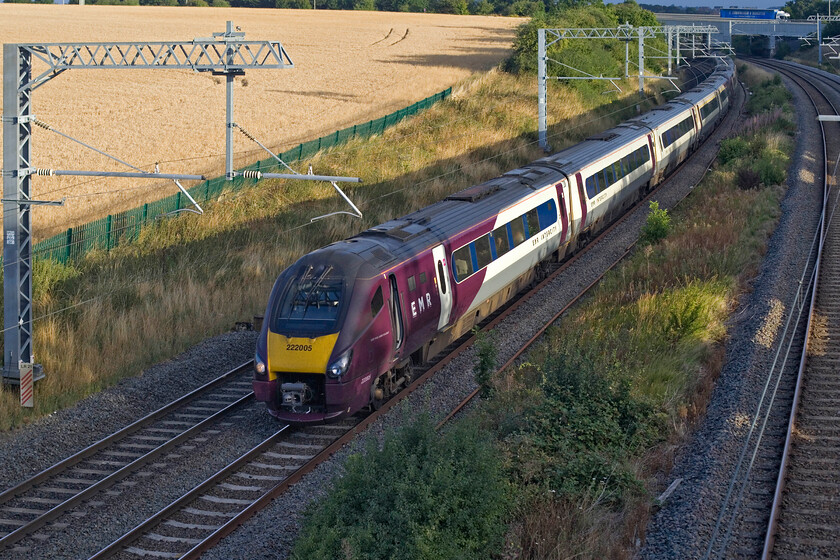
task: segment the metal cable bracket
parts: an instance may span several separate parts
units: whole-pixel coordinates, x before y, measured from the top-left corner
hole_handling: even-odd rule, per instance
[[[362,183],[361,179],[357,177],[349,177],[318,175],[313,175],[311,164],[308,174],[302,174],[296,171],[283,161],[280,157],[270,150],[240,125],[232,122],[232,126],[237,128],[248,138],[257,144],[282,165],[291,171],[292,174],[267,173],[251,170],[246,170],[242,172],[235,172],[235,175],[257,179],[268,178],[302,180],[329,181],[342,198],[348,203],[354,212],[340,211],[334,212],[313,218],[309,222],[313,222],[328,217],[340,214],[346,214],[360,219],[364,216],[358,208],[338,186],[336,182],[351,182]]]

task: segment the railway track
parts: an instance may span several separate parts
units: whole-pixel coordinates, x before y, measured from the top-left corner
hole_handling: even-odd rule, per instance
[[[799,363],[794,398],[787,422],[787,431],[762,557],[779,559],[809,557],[840,558],[840,544],[835,537],[840,524],[840,391],[840,380],[836,377],[840,363],[840,353],[833,341],[840,337],[840,218],[837,214],[838,192],[836,186],[837,166],[828,163],[840,161],[840,124],[826,121],[822,126],[825,143],[825,198],[813,290],[808,309],[808,341]],[[840,79],[813,76],[821,90],[830,89],[840,92]],[[819,114],[839,114],[824,107]]]
[[[475,336],[467,336],[451,346],[436,363],[415,370],[415,381],[403,392],[357,423],[303,428],[284,427],[264,442],[157,514],[94,555],[91,559],[152,557],[161,558],[197,558],[325,460],[409,394],[418,388],[473,343]],[[563,264],[555,266],[545,279],[525,294],[489,318],[482,326],[483,331],[491,330],[575,262],[584,252]],[[562,312],[557,314],[510,359],[509,363],[522,354]],[[465,399],[446,417],[445,422],[465,406],[475,396],[475,392]],[[598,237],[602,239],[622,222],[618,221]],[[612,265],[617,264],[630,251],[629,247]],[[597,279],[578,294],[579,299]],[[644,205],[656,190],[638,204]],[[308,453],[300,453],[301,445]]]
[[[797,400],[800,358],[805,350],[809,321],[813,280],[819,244],[815,237],[810,256],[800,278],[799,289],[784,306],[787,317],[780,329],[773,361],[763,380],[763,389],[745,430],[746,434],[731,476],[713,531],[703,558],[756,558],[761,556],[771,531],[767,527],[773,525],[774,493],[778,481],[785,477],[779,474],[784,467],[782,458],[788,445],[791,412]],[[796,83],[808,96],[818,114],[837,114],[831,101],[825,93],[827,82],[784,65],[753,61],[762,66],[781,72]],[[836,149],[840,142],[837,132],[824,130],[824,149]],[[815,184],[823,185],[825,175],[815,178]],[[834,83],[830,89],[839,89]]]
[[[190,443],[213,434],[215,425],[235,412],[252,403],[251,376],[252,365],[249,361],[160,409],[69,457],[23,482],[0,493],[0,551],[6,550],[100,494],[109,490],[131,476],[140,473],[147,476],[160,467],[160,461],[179,450],[186,452]]]
[[[151,557],[158,558],[194,558],[211,546],[270,500],[277,493],[283,491],[300,477],[306,466],[318,464],[315,458],[340,436],[350,432],[357,420],[338,424],[295,428],[284,426],[273,435],[204,482],[95,555],[90,559]]]

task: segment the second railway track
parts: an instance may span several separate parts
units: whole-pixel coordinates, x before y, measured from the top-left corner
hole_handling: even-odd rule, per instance
[[[840,125],[835,122],[823,122],[822,127],[825,143],[825,203],[823,212],[816,272],[812,281],[813,291],[807,307],[808,327],[808,344],[799,361],[793,402],[786,425],[787,433],[762,555],[763,559],[776,558],[782,559],[809,557],[840,558],[840,545],[835,537],[840,525],[840,413],[840,382],[837,377],[840,359],[840,257],[840,217],[837,213],[838,198],[836,162],[840,161]],[[809,71],[810,80],[820,84],[819,90],[840,91],[840,79]],[[833,107],[818,108],[821,114],[837,114]]]
[[[246,363],[107,437],[0,494],[0,550],[6,549],[64,515],[142,469],[155,469],[155,463],[187,442],[208,432],[220,421],[232,413],[253,402],[253,393],[250,389],[250,363]]]
[[[796,86],[798,116],[803,134],[798,138],[797,155],[783,207],[786,211],[771,241],[764,267],[733,321],[733,332],[744,341],[727,344],[727,359],[706,418],[672,476],[682,478],[682,484],[648,528],[647,543],[639,558],[646,560],[677,557],[710,558],[760,558],[765,545],[791,410],[795,399],[798,367],[807,336],[807,321],[819,238],[817,228],[825,171],[825,153],[836,152],[840,142],[836,129],[827,129],[824,143],[813,114],[834,114],[840,92],[837,82],[793,65],[755,59],[755,63],[781,73]],[[813,542],[797,550],[800,556],[838,557],[818,551]],[[808,530],[800,530],[796,538],[807,544],[810,537]],[[819,488],[820,484],[804,483],[805,487]],[[760,336],[762,332],[773,332],[768,338]],[[828,425],[820,420],[819,432]],[[772,323],[772,331],[764,331]]]

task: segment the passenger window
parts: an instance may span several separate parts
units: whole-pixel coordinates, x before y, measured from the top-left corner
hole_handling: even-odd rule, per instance
[[[438,270],[438,276],[440,279],[440,287],[442,294],[446,295],[447,289],[446,276],[442,265],[442,261],[438,260],[437,262]]]
[[[613,164],[613,171],[615,178],[616,181],[623,177],[624,173],[622,172],[621,163],[622,162],[618,161]]]
[[[510,223],[513,243],[513,248],[523,243],[526,238],[523,221],[522,217],[518,217]]]
[[[453,263],[456,280],[459,282],[465,279],[473,273],[472,261],[468,244],[453,253]]]
[[[539,221],[541,225],[541,229],[545,229],[557,221],[557,213],[554,205],[554,201],[550,200],[538,207],[538,213]]]
[[[384,300],[381,285],[377,290],[373,297],[371,301],[371,309],[372,317],[376,317],[376,316],[383,306]]]
[[[408,285],[409,291],[413,291],[416,289],[416,285],[415,276],[410,276],[408,279]]]
[[[426,274],[425,272],[421,272],[419,275],[419,283],[422,284],[426,283]]]
[[[595,177],[591,175],[586,181],[586,189],[588,198],[593,198],[596,194]]]
[[[476,251],[477,265],[477,270],[480,270],[486,267],[492,260],[489,236],[485,235],[474,242]]]
[[[508,252],[510,248],[507,232],[507,229],[504,225],[494,230],[492,234],[496,253],[496,258],[499,258]]]
[[[615,181],[614,176],[612,172],[612,166],[609,166],[604,169],[605,179],[604,190],[610,186]]]
[[[527,213],[526,216],[528,228],[528,236],[531,237],[535,236],[540,230],[538,219],[538,213],[536,207]]]

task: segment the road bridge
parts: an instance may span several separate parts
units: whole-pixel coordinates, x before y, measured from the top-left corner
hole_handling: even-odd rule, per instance
[[[818,30],[816,21],[795,20],[760,20],[728,19],[713,15],[657,13],[655,14],[660,22],[665,25],[711,25],[717,27],[721,33],[715,39],[731,44],[733,35],[757,35],[770,37],[770,51],[775,51],[775,42],[777,37],[799,38],[811,35],[816,37]]]

